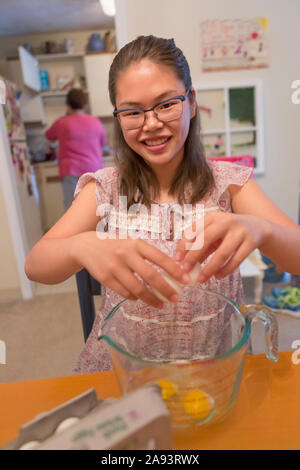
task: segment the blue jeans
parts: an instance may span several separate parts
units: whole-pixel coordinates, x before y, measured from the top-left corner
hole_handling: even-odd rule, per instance
[[[64,198],[64,204],[67,210],[70,206],[71,206],[74,198],[74,194],[75,190],[79,177],[80,176],[67,175],[63,178],[62,182],[62,186]]]

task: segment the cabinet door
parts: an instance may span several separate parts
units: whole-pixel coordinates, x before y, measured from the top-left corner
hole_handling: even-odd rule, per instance
[[[84,59],[85,71],[87,83],[87,87],[89,92],[89,99],[91,114],[97,117],[110,116],[112,115],[113,109],[109,99],[108,86],[108,78],[110,66],[115,55],[114,53],[100,53],[98,54],[85,55]]]
[[[20,61],[16,59],[17,60],[8,60],[6,70],[6,77],[10,80],[17,85],[18,90],[21,91],[20,105],[21,117],[24,123],[28,124],[33,123],[38,123],[45,124],[46,122],[43,104],[40,94],[35,92],[31,91],[24,86],[22,74]]]
[[[38,60],[34,57],[25,49],[21,46],[18,47],[20,61],[24,85],[25,85],[32,90],[38,92],[41,90],[40,78],[40,74]]]
[[[35,174],[40,196],[40,204],[43,229],[44,233],[47,231],[64,215],[65,211],[63,196],[62,185],[59,176],[58,167],[56,164],[44,162],[34,165]]]
[[[46,120],[41,96],[33,93],[29,91],[23,90],[20,101],[21,116],[24,123],[27,124],[32,124],[37,123],[42,124],[46,124]]]

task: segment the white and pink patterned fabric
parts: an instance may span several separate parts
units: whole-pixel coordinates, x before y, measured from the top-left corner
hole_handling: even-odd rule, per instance
[[[104,298],[100,311],[97,313],[91,333],[79,357],[73,373],[78,374],[112,370],[112,364],[107,346],[105,342],[97,340],[98,332],[105,318],[113,307],[122,300],[122,296],[102,285],[102,294]],[[226,162],[208,161],[215,178],[216,187],[199,202],[204,205],[204,209],[217,207],[220,211],[232,212],[230,195],[227,189],[229,185],[243,186],[252,176],[253,169],[251,168]],[[96,180],[96,196],[97,206],[104,204],[110,204],[119,211],[119,173],[116,167],[107,167],[96,172],[83,174],[78,182],[75,193],[75,197],[90,180]],[[238,269],[220,281],[212,277],[202,286],[222,294],[239,303],[243,303],[243,291],[240,273]],[[164,226],[159,232],[158,239],[148,239],[149,242],[171,257],[175,254],[177,241],[164,239]],[[172,210],[173,204],[158,204],[158,211]],[[190,192],[188,187],[186,195]],[[144,227],[146,233],[148,227]],[[141,233],[143,235],[143,226]]]

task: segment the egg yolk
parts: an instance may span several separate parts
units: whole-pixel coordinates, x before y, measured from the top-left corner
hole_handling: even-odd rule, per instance
[[[188,392],[184,399],[184,409],[187,414],[195,418],[200,419],[205,419],[210,413],[213,408],[214,400],[207,394],[200,390],[193,390]]]
[[[167,400],[175,394],[176,388],[175,390],[175,385],[170,381],[162,379],[163,380],[158,380],[157,383],[161,388],[162,390],[162,396],[163,400]]]

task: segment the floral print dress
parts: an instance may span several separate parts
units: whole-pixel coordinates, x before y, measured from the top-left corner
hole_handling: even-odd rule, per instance
[[[107,287],[102,286],[103,301],[100,309],[97,313],[92,330],[74,368],[73,373],[80,374],[112,370],[112,364],[107,344],[103,341],[98,341],[98,333],[105,318],[114,306],[122,300],[121,296]],[[227,212],[232,212],[230,195],[227,189],[230,184],[242,186],[251,178],[253,169],[227,162],[208,161],[213,172],[215,181],[215,188],[200,201],[204,208],[205,212],[212,210],[219,210]],[[107,212],[114,212],[110,226],[118,232],[122,226],[122,209],[119,196],[119,173],[116,167],[108,167],[93,173],[86,173],[80,177],[75,192],[75,197],[89,181],[95,180],[96,184],[95,196],[98,208],[105,207]],[[170,211],[174,213],[179,204],[173,203],[171,204],[157,204],[154,217],[146,219],[140,218],[138,227],[140,236],[171,257],[173,257],[176,250],[177,240],[170,240],[170,227],[167,216]],[[199,288],[199,295],[201,295],[200,289],[206,288],[224,295],[239,303],[243,303],[243,291],[239,268],[222,280],[211,278]],[[150,229],[158,232],[156,237],[146,237]],[[212,329],[206,332],[207,335],[217,335],[217,332]],[[190,188],[187,188],[187,195]],[[162,221],[159,225],[158,220]]]

